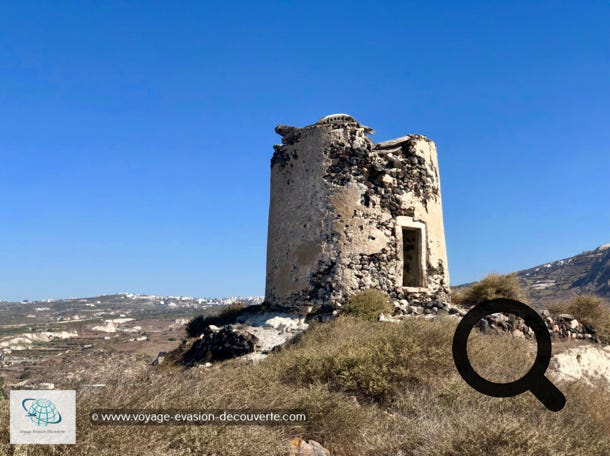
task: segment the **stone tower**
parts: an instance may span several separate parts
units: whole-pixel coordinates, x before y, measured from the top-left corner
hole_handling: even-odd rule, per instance
[[[435,143],[422,135],[410,135],[376,144],[367,135],[373,131],[344,113],[324,117],[314,124],[301,128],[279,125],[275,131],[282,136],[282,145],[275,145],[271,165],[271,189],[267,252],[266,301],[275,306],[298,308],[323,305],[340,306],[350,295],[369,288],[377,288],[391,296],[396,303],[433,306],[449,300],[449,281],[443,222],[438,164]]]

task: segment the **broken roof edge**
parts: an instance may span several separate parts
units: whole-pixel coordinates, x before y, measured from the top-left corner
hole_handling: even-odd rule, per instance
[[[276,133],[283,137],[289,136],[301,130],[323,127],[330,125],[344,124],[344,125],[363,129],[365,133],[373,135],[376,132],[371,128],[361,124],[351,115],[343,113],[337,113],[324,116],[315,123],[302,127],[297,127],[281,124],[277,125],[275,128]],[[409,134],[407,135],[373,144],[375,149],[391,149],[401,146],[410,140],[417,139],[434,142],[424,135],[416,134]]]
[[[289,135],[299,130],[323,127],[330,125],[334,126],[337,125],[343,125],[351,127],[361,128],[368,134],[375,134],[374,130],[370,127],[363,125],[352,116],[344,113],[336,113],[324,116],[314,123],[303,127],[297,127],[281,124],[277,125],[275,128],[276,133],[282,136]]]
[[[415,134],[411,134],[403,136],[397,138],[381,142],[375,144],[375,149],[389,149],[398,147],[406,143],[411,140],[416,139],[421,139],[430,142],[434,142],[427,137],[423,135]]]

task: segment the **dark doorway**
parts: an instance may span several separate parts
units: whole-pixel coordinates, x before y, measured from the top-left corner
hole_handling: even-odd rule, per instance
[[[423,287],[423,272],[421,268],[422,249],[421,248],[421,230],[417,228],[412,228],[402,227],[403,251],[403,287]]]

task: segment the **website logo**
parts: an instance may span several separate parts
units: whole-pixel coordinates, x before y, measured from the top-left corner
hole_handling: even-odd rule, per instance
[[[74,390],[10,390],[10,444],[74,444],[76,439],[76,395]]]
[[[55,424],[59,424],[62,420],[61,414],[53,402],[45,398],[35,399],[37,398],[27,398],[22,401],[22,407],[27,413],[27,415],[31,420],[33,422],[39,426],[45,426]]]

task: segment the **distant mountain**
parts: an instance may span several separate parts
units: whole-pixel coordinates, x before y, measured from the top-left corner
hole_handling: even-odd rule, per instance
[[[515,273],[526,287],[533,302],[546,303],[567,299],[577,294],[593,294],[604,297],[610,298],[610,244],[605,244],[591,251],[586,251],[578,255],[565,259],[548,263]]]

